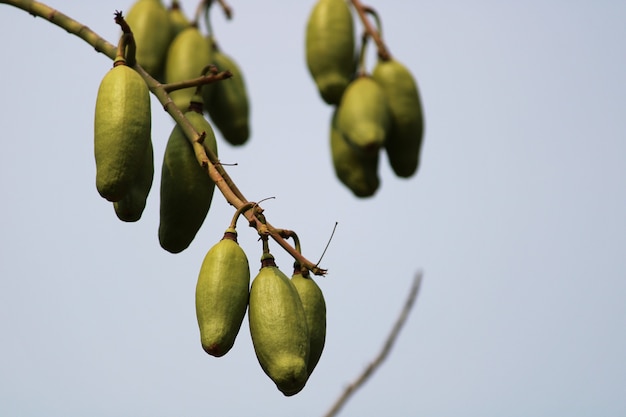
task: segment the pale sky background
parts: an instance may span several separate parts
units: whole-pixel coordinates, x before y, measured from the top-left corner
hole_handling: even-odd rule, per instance
[[[259,416],[321,416],[379,350],[400,309],[416,271],[424,270],[422,292],[387,362],[344,408],[341,416],[491,417],[626,416],[626,32],[626,1],[370,1],[381,14],[389,50],[413,72],[421,89],[427,125],[419,175],[404,181],[393,176],[384,157],[380,163],[381,188],[373,199],[358,200],[334,178],[327,139],[331,108],[321,101],[304,64],[304,30],[313,2],[231,0],[236,15],[230,23],[215,9],[212,18],[220,45],[242,66],[252,102],[252,136],[247,146],[236,149],[220,140],[220,160],[240,164],[227,170],[250,201],[276,196],[263,204],[270,223],[299,232],[307,258],[318,259],[337,220],[338,229],[322,264],[330,273],[319,281],[329,307],[326,351],[303,392],[286,399],[262,371],[254,355],[246,319],[232,351],[219,360],[202,352],[195,315],[194,291],[201,260],[227,226],[233,212],[217,192],[207,220],[190,248],[174,256],[158,245],[158,173],[143,218],[136,224],[122,223],[96,191],[93,151],[93,116],[97,87],[112,63],[81,40],[43,20],[7,5],[0,5],[0,35],[3,40],[0,184],[0,416],[92,417]],[[114,44],[119,33],[112,16],[116,9],[128,10],[132,2],[51,0],[49,4],[83,23]],[[153,101],[153,136],[157,173],[173,122]],[[261,251],[254,231],[240,222],[239,235],[255,276]],[[279,267],[289,273],[293,261],[273,244]],[[197,3],[184,0],[183,7],[190,13]]]

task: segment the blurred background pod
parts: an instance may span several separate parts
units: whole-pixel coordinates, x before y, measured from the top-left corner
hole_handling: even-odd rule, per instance
[[[318,0],[314,6],[307,21],[305,50],[307,66],[322,98],[326,103],[335,105],[339,103],[342,95],[353,77],[355,72],[355,51],[354,28],[352,13],[345,0]]]
[[[335,110],[332,117],[330,129],[330,148],[334,170],[337,177],[344,185],[352,191],[355,196],[363,198],[373,196],[379,187],[380,181],[378,173],[379,151],[368,153],[363,153],[347,142],[346,138],[337,126],[337,110]]]
[[[390,128],[390,116],[386,98],[381,88],[370,76],[362,75],[350,83],[343,96],[337,111],[337,117],[336,126],[344,135],[347,141],[364,153],[372,154],[377,152],[384,144]]]
[[[200,77],[205,67],[212,62],[212,52],[205,38],[200,31],[197,26],[192,25],[181,31],[173,40],[168,51],[165,66],[165,82],[170,83],[188,80]],[[195,87],[182,89],[173,91],[169,94],[176,106],[183,110],[187,108],[192,97],[195,91]]]
[[[172,1],[168,9],[168,16],[170,21],[171,33],[171,38],[174,38],[181,32],[185,29],[191,26],[191,21],[187,17],[184,12],[180,3],[178,0],[172,0]]]
[[[138,0],[131,7],[127,13],[125,19],[132,31],[136,44],[136,57],[137,63],[155,78],[162,80],[166,55],[173,36],[168,12],[161,0]]]
[[[380,85],[388,104],[391,121],[390,132],[385,143],[385,148],[389,162],[395,174],[401,177],[411,177],[418,169],[424,129],[423,111],[417,84],[409,69],[401,63],[394,59],[385,61],[379,58],[371,77]]]
[[[207,86],[203,86],[203,91],[205,102],[205,107],[212,121],[227,142],[233,145],[242,145],[246,143],[250,134],[249,120],[250,106],[242,71],[233,59],[222,51],[215,43],[213,49],[213,62],[221,72],[227,70],[232,73],[232,77]]]

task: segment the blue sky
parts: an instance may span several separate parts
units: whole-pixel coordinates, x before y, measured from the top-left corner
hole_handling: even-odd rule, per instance
[[[416,271],[425,271],[421,293],[395,348],[381,369],[343,409],[343,416],[613,416],[626,414],[626,144],[626,77],[623,45],[626,4],[612,1],[585,2],[397,1],[370,3],[382,15],[385,37],[392,54],[413,71],[421,90],[427,123],[419,174],[407,181],[394,177],[384,157],[380,164],[381,188],[374,198],[359,201],[334,178],[327,142],[331,109],[319,99],[304,60],[304,27],[313,2],[232,2],[236,17],[230,23],[214,11],[212,20],[222,47],[237,60],[245,74],[251,100],[251,140],[243,149],[220,142],[220,160],[239,164],[227,170],[249,200],[277,197],[263,204],[270,223],[299,232],[306,257],[318,259],[336,221],[339,226],[322,264],[330,274],[318,280],[328,305],[327,348],[304,391],[286,399],[264,374],[255,359],[246,322],[231,353],[220,359],[207,356],[200,347],[193,300],[201,259],[227,226],[233,211],[217,192],[208,218],[190,248],[175,256],[158,247],[158,174],[143,217],[137,224],[122,223],[96,191],[93,152],[93,112],[98,84],[112,62],[76,37],[10,6],[0,5],[0,21],[5,65],[0,69],[3,97],[0,125],[5,146],[0,154],[0,232],[0,416],[39,416],[322,415],[344,388],[374,358],[397,315]],[[131,1],[86,3],[63,0],[48,3],[83,23],[114,44],[119,32],[112,19],[115,9],[129,10]],[[153,138],[157,171],[173,122],[154,100]],[[261,251],[254,232],[240,224],[240,238],[255,276]],[[289,272],[292,260],[275,246],[278,267]],[[196,3],[183,1],[186,12]]]

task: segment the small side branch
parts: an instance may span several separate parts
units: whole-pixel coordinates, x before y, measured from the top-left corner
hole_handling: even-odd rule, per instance
[[[336,401],[324,417],[335,417],[348,400],[373,374],[387,357],[391,350],[399,334],[401,329],[405,323],[417,297],[423,276],[423,274],[420,270],[415,276],[411,287],[403,308],[381,350],[371,363],[366,368],[351,384],[347,386],[342,394]]]

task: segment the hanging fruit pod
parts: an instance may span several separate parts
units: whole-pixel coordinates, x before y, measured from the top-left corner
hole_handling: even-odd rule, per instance
[[[291,281],[299,295],[305,314],[309,338],[309,358],[307,364],[307,371],[309,378],[318,363],[322,354],[325,343],[326,335],[326,303],[322,292],[318,285],[308,274],[304,275],[297,265],[292,276]]]
[[[351,11],[345,0],[319,0],[313,8],[307,22],[306,33],[306,60],[309,71],[317,86],[320,95],[327,104],[335,105],[339,103],[342,95],[353,77],[355,72],[355,46],[353,20]]]
[[[185,14],[178,0],[173,0],[168,10],[168,15],[170,23],[171,29],[171,35],[172,39],[185,29],[191,26],[191,23]]]
[[[337,111],[335,111],[332,118],[330,132],[330,144],[332,160],[335,173],[338,179],[358,197],[362,198],[369,197],[375,194],[380,184],[378,173],[379,152],[368,153],[364,153],[357,149],[347,141],[344,135],[339,129],[337,125]]]
[[[178,82],[196,78],[201,76],[205,67],[211,63],[212,59],[212,51],[208,46],[205,38],[200,31],[197,26],[190,26],[178,34],[172,42],[168,51],[165,66],[165,79],[166,83]],[[195,87],[191,87],[170,92],[170,96],[178,108],[182,109],[186,109],[195,91]]]
[[[198,163],[193,148],[182,129],[177,123],[170,135],[165,150],[161,178],[159,240],[162,247],[172,253],[179,253],[190,245],[205,219],[210,207],[214,191],[215,185],[204,168]],[[212,127],[202,115],[201,98],[197,93],[193,98],[193,102],[200,104],[199,108],[194,107],[186,112],[185,116],[198,133],[205,132],[206,136],[203,145],[217,155],[217,145]]]
[[[140,219],[145,208],[147,199],[153,182],[154,171],[153,148],[151,140],[147,146],[140,170],[136,178],[131,184],[129,189],[122,199],[113,203],[115,213],[120,220],[127,222],[135,222]]]
[[[387,61],[379,60],[372,74],[373,79],[380,85],[388,104],[391,117],[391,128],[385,146],[390,164],[395,174],[401,177],[410,177],[418,170],[424,126],[422,107],[417,85],[410,71],[402,64],[396,60],[392,59]]]
[[[213,48],[213,62],[221,72],[227,70],[232,73],[233,77],[218,82],[203,90],[207,111],[211,119],[226,141],[233,145],[242,145],[247,142],[250,133],[249,124],[249,102],[242,72],[233,59],[217,48]]]
[[[132,5],[125,18],[133,33],[136,45],[136,59],[138,64],[154,77],[158,79],[162,78],[166,55],[168,48],[173,36],[171,30],[170,22],[167,10],[161,0],[138,0]]]
[[[380,86],[370,76],[362,75],[350,83],[343,96],[337,111],[337,127],[344,135],[347,141],[365,154],[375,154],[384,144],[388,134],[391,120],[386,98]]]
[[[264,252],[261,269],[251,284],[248,316],[250,331],[256,356],[262,368],[285,396],[292,396],[301,391],[305,385],[308,378],[307,366],[310,350],[308,331],[304,309],[296,288],[286,275],[277,268],[272,255]]]
[[[144,161],[146,151],[151,139],[151,112],[149,90],[142,77],[133,69],[126,65],[124,58],[117,56],[114,66],[103,78],[98,89],[95,109],[94,130],[94,150],[96,165],[96,187],[102,197],[113,202],[121,200],[126,194],[139,173],[142,164],[138,161]]]
[[[216,357],[220,357],[226,354],[232,347],[238,334],[248,306],[250,275],[248,260],[243,250],[237,242],[237,231],[233,228],[228,228],[224,234],[223,238],[208,251],[204,259],[200,270],[196,288],[196,312],[201,338],[201,344],[206,353]]]

